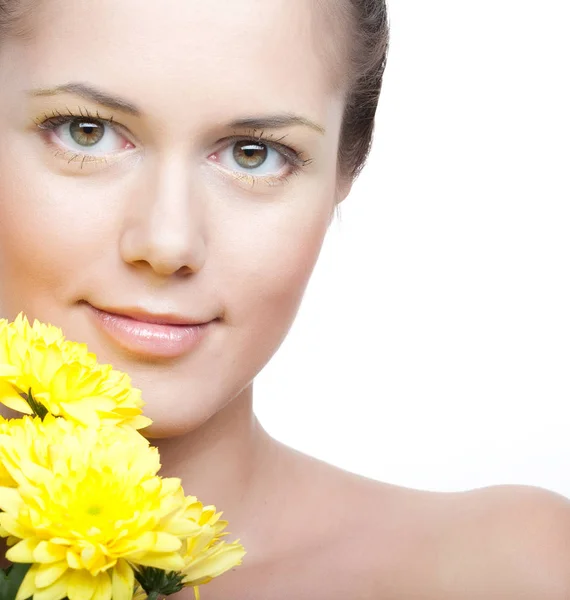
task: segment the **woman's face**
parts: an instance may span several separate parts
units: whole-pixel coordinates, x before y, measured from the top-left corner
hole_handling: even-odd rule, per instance
[[[245,389],[281,343],[293,319],[341,191],[337,181],[336,158],[343,103],[319,50],[319,24],[314,3],[306,0],[232,1],[171,0],[167,3],[135,0],[45,0],[34,12],[29,39],[4,39],[0,48],[0,316],[12,319],[20,312],[61,327],[70,339],[87,343],[99,359],[129,373],[143,394],[156,436],[176,435],[197,427]]]

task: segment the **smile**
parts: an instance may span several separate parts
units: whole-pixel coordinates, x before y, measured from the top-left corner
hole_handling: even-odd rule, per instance
[[[150,358],[176,358],[192,352],[199,344],[205,336],[213,320],[203,322],[195,321],[172,315],[158,315],[137,311],[105,310],[97,308],[89,304],[89,310],[98,329],[107,337],[122,348],[132,353]]]

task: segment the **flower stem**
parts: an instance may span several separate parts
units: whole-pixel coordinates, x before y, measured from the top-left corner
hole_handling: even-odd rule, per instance
[[[147,600],[160,600],[160,596],[159,592],[155,591],[153,591],[148,594]]]

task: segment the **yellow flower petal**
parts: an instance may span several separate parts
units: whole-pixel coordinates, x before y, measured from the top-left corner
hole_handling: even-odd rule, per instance
[[[33,552],[33,560],[28,562],[36,562],[49,564],[50,563],[59,562],[65,559],[67,552],[65,547],[45,541],[40,541]]]
[[[33,600],[62,600],[66,598],[68,586],[67,578],[68,577],[64,576],[59,579],[53,584],[47,588],[39,589],[34,593]]]
[[[30,534],[18,521],[15,517],[7,513],[0,513],[0,528],[5,531],[10,535],[22,539],[27,538]],[[7,537],[4,533],[2,537]]]
[[[181,548],[182,544],[179,538],[169,533],[163,532],[157,532],[154,536],[155,538],[151,547],[154,552],[167,553],[178,551]]]
[[[32,565],[26,574],[18,590],[15,600],[28,600],[28,598],[32,597],[36,591],[35,579],[38,568],[38,565]]]
[[[67,588],[67,595],[70,600],[91,600],[93,595],[96,582],[94,577],[86,571],[82,570],[71,572]]]
[[[85,426],[96,428],[100,427],[100,420],[96,410],[95,411],[96,405],[84,405],[83,402],[68,403],[62,402],[60,406],[62,410],[62,413]]]
[[[17,512],[22,504],[22,500],[20,494],[18,490],[14,488],[0,488],[0,510],[4,511],[8,513],[13,513]]]
[[[184,560],[180,555],[172,554],[155,554],[151,552],[148,552],[143,555],[136,558],[136,563],[142,566],[154,567],[168,571],[181,571],[184,566]]]
[[[130,427],[134,429],[139,430],[147,427],[152,424],[152,420],[144,415],[137,415],[130,418],[128,422]]]
[[[19,373],[18,368],[12,365],[8,364],[0,364],[0,377],[8,379],[17,377]]]
[[[113,600],[132,600],[133,596],[134,582],[134,574],[133,570],[126,560],[120,559],[113,570],[112,579],[112,596]]]
[[[37,588],[46,588],[52,586],[67,570],[67,564],[64,562],[47,565],[41,565],[38,570],[35,581]]]
[[[32,410],[26,401],[22,398],[20,394],[13,386],[2,381],[0,381],[0,403],[4,404],[7,407],[17,412],[28,414],[32,414]]]
[[[97,582],[92,600],[112,600],[112,593],[113,589],[110,577],[109,577],[108,573],[101,573],[97,578]]]
[[[202,529],[197,523],[189,520],[181,519],[172,521],[168,526],[168,529],[171,534],[181,537],[190,537],[201,533]]]
[[[205,554],[197,557],[193,562],[184,569],[185,577],[184,581],[186,585],[192,585],[198,583],[204,578],[214,578],[219,576],[236,566],[240,565],[245,554],[244,549],[238,541],[231,544],[220,543],[218,551],[209,556]]]
[[[71,550],[67,550],[66,555],[66,559],[68,564],[71,569],[81,569],[82,565],[79,557],[76,552],[75,552]]]
[[[29,538],[21,541],[9,549],[6,553],[6,558],[10,561],[16,563],[34,563],[34,551],[40,541],[36,538]]]

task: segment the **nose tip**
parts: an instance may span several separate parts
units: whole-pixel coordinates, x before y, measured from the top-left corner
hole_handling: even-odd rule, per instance
[[[144,177],[138,180],[137,188],[131,198],[131,209],[125,223],[120,243],[120,251],[123,261],[132,265],[150,267],[154,273],[162,277],[177,276],[187,276],[202,269],[206,259],[204,204],[201,200],[203,190],[197,189],[196,179],[190,176],[185,154],[164,156],[156,163],[148,165]]]
[[[198,235],[193,235],[188,232],[184,239],[176,241],[175,233],[165,228],[162,234],[157,228],[145,235],[143,229],[131,231],[129,235],[123,235],[121,252],[124,262],[138,267],[147,266],[155,273],[162,277],[169,277],[174,275],[182,277],[196,273],[203,268],[205,261],[205,247]]]

